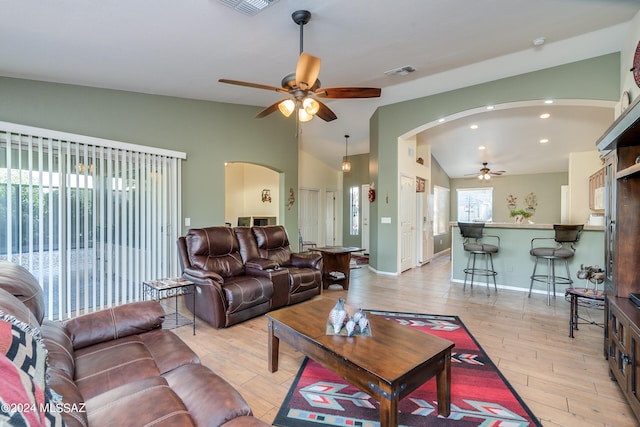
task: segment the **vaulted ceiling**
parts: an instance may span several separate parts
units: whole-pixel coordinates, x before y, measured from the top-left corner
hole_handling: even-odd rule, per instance
[[[329,123],[316,119],[303,125],[302,148],[338,170],[344,149],[344,133],[351,134],[349,153],[368,153],[368,121],[376,107],[617,51],[628,32],[629,22],[640,9],[638,0],[348,0],[278,0],[252,17],[241,13],[217,0],[145,0],[88,2],[76,0],[39,1],[3,1],[0,40],[0,75],[22,78],[267,107],[283,96],[276,93],[218,83],[220,77],[278,86],[283,77],[294,70],[299,52],[299,29],[290,17],[296,9],[309,9],[313,16],[304,29],[304,50],[322,59],[320,76],[323,86],[381,86],[383,95],[378,99],[330,100],[326,102],[339,118]],[[434,156],[450,176],[463,176],[479,169],[482,160],[514,174],[559,169],[567,165],[539,163],[548,147],[560,153],[585,147],[576,145],[579,140],[592,145],[613,118],[611,105],[600,105],[580,112],[555,105],[551,120],[542,125],[535,106],[473,114],[430,130]],[[495,141],[490,150],[476,156],[460,155],[490,140]],[[385,75],[385,71],[405,66],[416,68],[407,75]],[[585,127],[583,134],[569,138],[564,125]],[[527,150],[512,148],[515,140],[533,140]],[[548,129],[549,146],[540,147],[541,127]],[[472,120],[480,124],[476,133],[468,131]],[[544,37],[542,46],[533,46],[533,39]]]

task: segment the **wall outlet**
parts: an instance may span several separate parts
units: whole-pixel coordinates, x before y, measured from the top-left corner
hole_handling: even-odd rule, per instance
[[[381,223],[386,224],[390,224],[391,222],[391,218],[389,217],[381,217]]]

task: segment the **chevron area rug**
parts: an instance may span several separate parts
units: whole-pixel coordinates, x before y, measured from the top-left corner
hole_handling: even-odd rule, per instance
[[[399,425],[408,427],[429,426],[474,426],[509,427],[542,426],[506,380],[457,316],[449,316],[370,311],[374,314],[455,342],[451,358],[451,415],[446,418],[437,415],[436,383],[435,377],[399,402]],[[293,384],[273,424],[282,427],[317,427],[326,426],[379,427],[379,403],[362,391],[352,386],[308,357],[303,363]]]

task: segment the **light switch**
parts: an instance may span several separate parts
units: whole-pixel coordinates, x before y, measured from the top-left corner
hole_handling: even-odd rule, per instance
[[[189,218],[185,218],[184,223],[185,226],[187,227],[191,226],[191,219]]]
[[[391,222],[391,218],[389,217],[381,217],[381,223],[390,224]]]

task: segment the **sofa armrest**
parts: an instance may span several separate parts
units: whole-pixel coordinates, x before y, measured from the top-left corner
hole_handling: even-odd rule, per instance
[[[319,270],[322,266],[322,255],[319,253],[291,253],[291,265],[296,267],[309,268],[313,268]]]
[[[199,284],[206,280],[209,280],[214,283],[220,286],[224,283],[224,279],[218,273],[211,271],[204,270],[193,268],[185,268],[183,272],[183,277]]]
[[[246,267],[252,270],[271,270],[278,269],[279,265],[275,261],[265,258],[254,258],[249,260],[245,263],[245,267]]]
[[[64,324],[71,338],[75,350],[91,345],[145,332],[155,329],[160,328],[165,318],[165,314],[160,304],[156,301],[141,301],[127,304],[91,313],[67,320]]]

